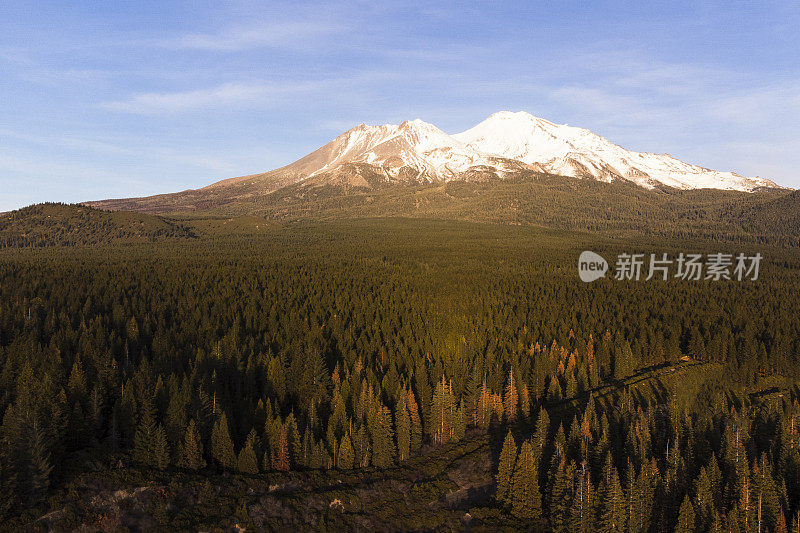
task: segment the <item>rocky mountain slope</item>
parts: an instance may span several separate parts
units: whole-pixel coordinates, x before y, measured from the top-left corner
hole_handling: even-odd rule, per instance
[[[778,186],[769,179],[744,177],[734,173],[712,170],[680,161],[666,154],[642,153],[629,151],[585,129],[555,124],[527,113],[503,111],[492,115],[471,129],[451,136],[435,126],[417,119],[396,125],[369,126],[362,124],[345,132],[330,142],[299,160],[273,171],[223,180],[200,189],[142,198],[88,202],[97,207],[112,209],[127,209],[159,213],[216,209],[234,209],[285,188],[297,186],[322,187],[330,185],[346,190],[357,189],[368,190],[397,185],[461,182],[481,182],[524,178],[544,174],[593,179],[605,182],[624,181],[650,189],[672,188],[682,190],[708,188],[749,192]]]

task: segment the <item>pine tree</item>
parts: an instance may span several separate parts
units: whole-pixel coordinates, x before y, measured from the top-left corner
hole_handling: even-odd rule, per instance
[[[633,493],[627,496],[628,502],[634,506],[628,513],[628,531],[643,533],[649,531],[651,523],[658,472],[657,467],[652,463],[645,463],[632,485],[629,483],[629,491]],[[632,469],[629,469],[629,479],[635,475]]]
[[[161,424],[157,424],[153,436],[153,450],[152,454],[154,467],[160,470],[165,469],[169,464],[170,457],[169,450],[169,446],[166,438],[166,434],[164,428]]]
[[[232,440],[230,436],[227,418],[224,412],[219,415],[214,425],[211,436],[211,455],[218,465],[224,469],[231,470],[235,468],[237,459],[235,454]]]
[[[349,433],[342,437],[339,447],[338,460],[337,467],[342,470],[349,470],[353,468],[354,464],[354,452]]]
[[[694,493],[695,493],[696,513],[695,521],[698,529],[709,529],[714,515],[716,511],[712,486],[711,481],[706,471],[705,467],[701,467],[700,473],[696,481]]]
[[[777,524],[778,518],[783,512],[779,493],[774,481],[771,463],[766,454],[762,454],[761,458],[754,463],[751,476],[752,484],[753,510],[753,523],[757,529],[766,530],[773,530]]]
[[[371,462],[371,449],[365,425],[359,425],[354,435],[351,436],[354,452],[354,467],[367,467]]]
[[[272,463],[276,471],[286,472],[290,470],[289,448],[287,436],[286,427],[281,427],[278,443]]]
[[[165,426],[165,431],[167,436],[167,440],[177,459],[176,462],[179,463],[183,461],[182,454],[183,439],[188,423],[187,417],[188,397],[184,397],[177,383],[171,380],[169,403],[166,411]]]
[[[409,386],[407,393],[407,406],[411,420],[410,452],[415,453],[419,451],[422,441],[423,428],[418,406],[412,389]]]
[[[434,443],[441,444],[448,442],[451,437],[451,429],[455,408],[451,384],[446,380],[443,374],[442,379],[437,383],[432,401],[431,417],[429,427]]]
[[[516,385],[514,379],[513,370],[512,368],[509,372],[507,383],[505,390],[503,403],[504,407],[504,419],[508,422],[513,422],[517,420],[519,408],[519,398]]]
[[[248,438],[245,443],[238,456],[236,464],[237,470],[240,472],[248,474],[256,474],[259,472],[258,465],[258,461],[254,447],[254,441],[252,438]]]
[[[407,460],[410,456],[411,442],[411,417],[406,405],[406,398],[403,394],[398,402],[395,417],[397,441],[398,453],[398,459],[401,461]]]
[[[625,496],[621,487],[618,474],[617,469],[612,466],[608,483],[604,485],[601,496],[601,506],[600,526],[603,532],[621,532],[625,530]]]
[[[687,494],[684,498],[679,510],[678,519],[675,529],[675,533],[694,533],[695,529],[695,512],[688,495]]]
[[[563,454],[556,454],[553,458],[553,466],[550,475],[550,480],[551,490],[549,502],[549,516],[553,530],[560,533],[570,531],[571,526],[570,521],[574,498],[573,484],[574,476],[574,466],[569,462]]]
[[[367,423],[372,447],[372,464],[376,466],[383,467],[392,464],[396,456],[396,451],[392,427],[391,415],[388,409],[379,400],[375,399],[369,410]]]
[[[165,469],[169,462],[169,451],[165,432],[162,426],[155,422],[152,403],[145,401],[141,408],[141,417],[134,436],[134,459],[142,464],[159,469]]]
[[[500,454],[498,470],[496,481],[497,485],[496,496],[497,500],[503,503],[508,502],[512,476],[517,454],[517,448],[515,440],[510,430],[507,434]]]
[[[474,418],[473,422],[475,426],[485,430],[489,429],[492,417],[492,396],[491,392],[488,388],[484,379],[478,393],[476,401]]]
[[[541,495],[538,484],[537,466],[531,442],[527,440],[522,444],[512,477],[510,496],[513,514],[519,518],[532,521],[541,518]]]
[[[573,533],[591,533],[594,529],[594,513],[593,504],[594,494],[589,471],[586,461],[582,461],[580,469],[576,472],[577,478],[575,484],[575,491],[570,516],[570,528]]]
[[[179,465],[192,470],[202,469],[206,464],[203,456],[203,448],[200,436],[197,431],[194,420],[190,419],[183,438],[181,459]]]

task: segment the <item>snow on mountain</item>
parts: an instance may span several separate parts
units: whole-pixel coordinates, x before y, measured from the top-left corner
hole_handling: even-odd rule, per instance
[[[369,126],[362,124],[344,133],[323,148],[328,155],[327,160],[320,160],[318,165],[309,173],[309,177],[338,169],[344,164],[357,163],[365,163],[379,167],[391,177],[396,177],[401,168],[414,168],[417,172],[417,180],[424,181],[434,179],[448,180],[454,178],[473,167],[485,165],[496,165],[498,157],[467,148],[454,138],[431,124],[416,119],[397,125]]]
[[[323,147],[285,168],[302,180],[310,177],[343,174],[354,164],[367,164],[390,180],[402,175],[421,182],[460,179],[475,170],[488,171],[502,178],[523,168],[560,175],[609,181],[623,178],[650,189],[660,184],[680,189],[711,188],[751,191],[759,187],[776,187],[770,180],[744,177],[734,173],[715,171],[680,161],[666,154],[642,153],[629,151],[586,129],[556,124],[523,112],[502,111],[494,114],[474,127],[461,133],[449,135],[431,124],[416,119],[397,125],[369,126],[362,124],[344,133]]]
[[[721,172],[686,163],[665,154],[644,153],[629,151],[586,129],[556,124],[523,112],[502,111],[494,114],[476,126],[453,137],[469,148],[518,160],[551,173],[576,177],[590,177],[606,181],[618,178],[624,178],[651,189],[658,183],[679,189],[712,188],[750,191],[761,186],[776,187],[772,181],[760,178],[747,178],[731,172]]]

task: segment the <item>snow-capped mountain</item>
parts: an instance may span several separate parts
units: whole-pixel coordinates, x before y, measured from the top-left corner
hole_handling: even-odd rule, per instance
[[[507,172],[518,163],[506,160],[502,157],[466,146],[455,138],[431,124],[417,119],[396,125],[369,126],[362,124],[342,134],[331,142],[309,155],[285,168],[298,169],[309,178],[339,172],[358,164],[371,166],[390,181],[403,175],[405,179],[425,181],[457,179],[470,169],[486,167],[501,173]]]
[[[605,181],[624,180],[649,189],[665,186],[681,189],[711,188],[752,192],[760,188],[780,188],[768,179],[744,177],[732,172],[721,172],[686,163],[665,154],[643,153],[629,151],[585,129],[556,124],[523,112],[502,111],[494,114],[471,129],[452,135],[418,119],[395,125],[370,126],[362,124],[347,131],[313,152],[288,165],[263,173],[226,179],[202,188],[144,198],[106,200],[86,203],[104,209],[127,209],[158,213],[227,208],[242,204],[251,204],[283,189],[287,193],[279,198],[312,198],[329,185],[344,189],[345,195],[352,187],[366,190],[396,184],[419,183],[441,183],[453,181],[488,182],[507,179],[536,177],[539,173]]]
[[[751,191],[759,187],[777,187],[768,179],[743,177],[735,173],[712,170],[680,161],[666,154],[644,153],[629,151],[586,129],[556,124],[523,112],[502,111],[494,114],[471,129],[454,135],[449,135],[436,127],[418,119],[397,125],[369,126],[362,124],[344,133],[323,147],[281,170],[292,174],[294,183],[310,178],[321,179],[361,172],[363,164],[387,180],[446,181],[468,178],[478,172],[503,178],[525,169],[560,175],[606,181],[625,179],[650,189],[660,184],[681,189],[706,188]],[[354,184],[361,183],[357,177],[348,180]]]
[[[750,191],[758,187],[776,187],[775,183],[766,179],[744,177],[732,172],[715,171],[678,160],[666,154],[645,153],[629,151],[586,129],[556,124],[523,112],[511,112],[503,111],[492,115],[476,126],[453,137],[470,148],[537,166],[550,173],[575,177],[591,177],[605,181],[617,178],[624,178],[646,187],[651,188],[659,183],[679,189],[709,188]]]

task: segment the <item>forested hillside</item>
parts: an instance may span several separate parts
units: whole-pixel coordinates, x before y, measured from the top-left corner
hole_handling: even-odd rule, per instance
[[[0,253],[0,411],[2,418],[0,513],[10,530],[38,521],[39,526],[195,529],[223,523],[265,528],[429,529],[442,527],[525,528],[561,531],[744,531],[785,530],[800,512],[800,411],[796,384],[800,379],[799,256],[793,249],[759,247],[765,259],[759,281],[578,281],[575,261],[587,247],[609,256],[623,252],[754,252],[739,243],[604,239],[583,233],[444,221],[387,219],[259,227],[259,233],[139,245],[9,250]]]
[[[548,227],[634,237],[645,232],[665,237],[694,238],[721,238],[747,243],[772,243],[794,246],[800,244],[797,193],[782,189],[766,189],[751,193],[708,189],[682,190],[663,188],[650,190],[624,180],[617,180],[610,183],[530,172],[502,180],[476,175],[473,180],[423,184],[390,183],[382,176],[364,171],[365,186],[355,186],[311,180],[267,193],[248,189],[249,182],[240,182],[234,195],[229,190],[213,188],[139,199],[113,200],[91,203],[107,209],[128,209],[171,216],[178,214],[185,217],[253,215],[271,220],[289,221],[308,220],[335,220],[369,217],[414,217]]]
[[[75,245],[107,243],[117,241],[146,242],[169,237],[192,237],[191,232],[185,227],[157,216],[130,212],[107,212],[85,206],[50,203],[29,206],[0,216],[0,248],[9,247],[42,247],[60,245]]]

